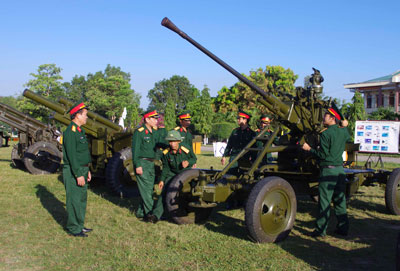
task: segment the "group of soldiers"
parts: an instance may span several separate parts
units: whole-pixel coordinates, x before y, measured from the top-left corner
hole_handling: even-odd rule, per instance
[[[135,215],[146,222],[157,223],[161,218],[164,212],[163,200],[168,182],[176,175],[188,169],[195,168],[197,159],[193,151],[192,141],[193,137],[189,130],[191,119],[190,112],[186,111],[178,115],[180,126],[168,132],[163,128],[158,128],[158,113],[155,109],[143,113],[143,123],[134,133],[132,139],[132,158],[141,200]],[[319,190],[319,212],[313,237],[325,237],[329,218],[330,203],[333,199],[335,213],[338,219],[336,234],[347,235],[349,226],[346,209],[345,190],[345,178],[342,155],[346,142],[350,137],[346,129],[341,129],[348,125],[336,108],[331,108],[325,113],[324,124],[328,127],[321,135],[320,146],[316,149],[311,148],[307,143],[301,146],[304,151],[309,151],[319,159],[321,171]],[[87,108],[83,102],[79,102],[70,108],[69,112],[72,120],[64,133],[63,142],[63,153],[64,157],[63,178],[66,191],[66,205],[68,216],[66,228],[71,235],[78,237],[88,237],[87,233],[93,230],[84,226],[87,198],[87,186],[91,179],[91,174],[88,166],[91,160],[85,133],[81,126],[87,123]],[[263,130],[268,137],[273,133],[270,129],[271,118],[267,115],[261,116],[259,130],[253,131],[249,126],[251,115],[245,111],[239,110],[237,117],[238,128],[234,129],[229,138],[221,163],[225,165],[227,155],[233,160],[256,135]],[[156,176],[155,165],[156,160],[162,160],[162,171],[160,176]],[[250,162],[255,158],[250,154],[243,157]],[[153,196],[154,190],[160,191],[158,198]],[[266,164],[272,159],[270,153],[266,158]],[[233,164],[232,170],[237,172],[238,166]],[[278,144],[277,138],[273,143]],[[343,127],[338,127],[340,122]]]

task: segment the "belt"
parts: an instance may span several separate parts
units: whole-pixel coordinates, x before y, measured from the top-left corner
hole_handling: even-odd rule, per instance
[[[140,158],[148,161],[153,162],[156,160],[153,158],[146,158],[142,157],[143,158]]]
[[[321,166],[321,168],[328,168],[333,169],[334,168],[343,167],[341,165],[339,166],[332,165],[329,165],[325,166]]]

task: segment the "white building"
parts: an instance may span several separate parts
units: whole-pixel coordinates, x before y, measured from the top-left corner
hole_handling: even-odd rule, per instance
[[[370,113],[377,110],[377,108],[382,107],[390,107],[394,109],[396,113],[400,113],[400,71],[393,73],[393,74],[362,82],[358,83],[353,83],[345,84],[344,88],[350,89],[352,92],[357,91],[361,92],[363,94],[365,103],[365,109],[367,113]]]

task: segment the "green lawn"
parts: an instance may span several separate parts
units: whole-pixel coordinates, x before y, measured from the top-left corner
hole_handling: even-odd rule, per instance
[[[65,201],[65,191],[59,174],[39,176],[34,176],[24,171],[12,168],[10,158],[11,147],[0,149],[0,216],[0,270],[216,270],[394,270],[396,238],[400,230],[400,218],[387,213],[384,203],[384,193],[381,187],[362,187],[359,193],[352,200],[349,207],[349,215],[351,226],[350,235],[344,239],[330,236],[325,240],[316,240],[305,235],[313,230],[313,219],[316,209],[316,204],[306,198],[299,199],[297,217],[294,229],[286,240],[277,244],[257,244],[249,241],[244,223],[244,210],[224,210],[223,206],[216,208],[209,221],[202,225],[177,225],[167,221],[162,221],[154,225],[145,223],[137,219],[133,213],[138,204],[138,199],[122,199],[112,196],[104,186],[98,182],[93,184],[89,192],[86,226],[94,229],[88,238],[76,238],[68,236],[64,229],[66,220]],[[210,152],[199,155],[198,166],[220,168],[220,159],[212,157]],[[332,217],[329,233],[334,229],[335,219]]]

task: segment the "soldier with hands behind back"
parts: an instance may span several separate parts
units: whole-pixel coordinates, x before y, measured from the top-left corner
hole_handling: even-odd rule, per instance
[[[85,104],[81,102],[76,104],[68,111],[72,120],[64,133],[63,140],[63,158],[64,162],[63,169],[63,179],[66,191],[66,208],[68,216],[66,227],[70,234],[76,237],[87,237],[87,233],[93,230],[84,227],[84,223],[87,203],[87,191],[88,183],[91,179],[91,174],[88,165],[91,161],[91,157],[89,152],[88,143],[85,132],[81,126],[87,123],[87,110]]]
[[[156,110],[146,111],[143,115],[144,124],[135,131],[132,138],[132,160],[135,168],[135,172],[139,191],[141,197],[141,201],[135,215],[139,218],[143,218],[147,222],[152,222],[156,220],[156,218],[152,212],[154,203],[152,196],[153,192],[153,188],[155,181],[155,166],[154,164],[156,156],[156,146],[159,136],[156,129],[158,121],[158,114]]]

